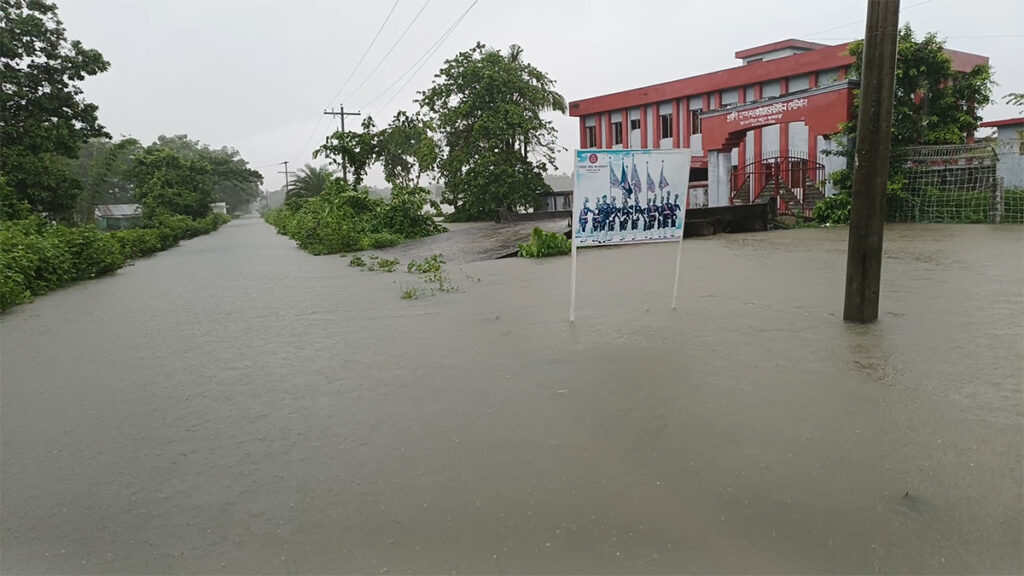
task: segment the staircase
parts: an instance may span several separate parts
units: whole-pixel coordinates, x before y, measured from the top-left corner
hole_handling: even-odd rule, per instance
[[[804,185],[804,199],[803,206],[808,215],[812,215],[815,207],[817,203],[825,198],[825,195],[819,187],[819,183],[808,180]]]
[[[732,194],[732,205],[746,205],[750,204],[750,180],[748,179]]]

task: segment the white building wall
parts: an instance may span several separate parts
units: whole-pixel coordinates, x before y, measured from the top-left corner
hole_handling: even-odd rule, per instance
[[[780,150],[780,124],[775,124],[761,127],[762,140],[761,147],[762,153],[762,157],[766,157],[775,156]]]
[[[803,122],[793,122],[788,124],[788,141],[790,153],[794,155],[806,155],[808,152],[808,126]]]
[[[627,125],[626,129],[629,129],[629,148],[641,148],[641,132],[640,128],[630,129]],[[639,121],[641,117],[641,107],[633,107],[629,111],[630,126],[634,120]]]
[[[817,86],[820,87],[832,85],[838,83],[840,70],[837,68],[817,72]]]
[[[781,95],[781,82],[777,80],[762,83],[762,98],[775,97]]]
[[[730,186],[731,167],[730,162],[730,153],[714,151],[708,152],[708,206],[712,207],[725,206],[729,205],[729,199],[731,191]]]
[[[656,116],[654,113],[654,106],[648,106],[647,111],[647,137],[646,148],[653,148],[654,144],[654,124],[657,120]]]
[[[825,196],[833,196],[838,190],[830,183],[830,177],[833,172],[846,167],[846,157],[833,155],[826,153],[837,148],[836,144],[834,140],[827,139],[822,136],[817,136],[818,161],[824,165],[825,177],[826,183],[824,189]]]
[[[804,75],[794,76],[789,78],[787,82],[788,86],[788,91],[789,93],[810,88],[810,76],[806,74]]]
[[[751,130],[746,133],[745,140],[745,152],[746,156],[745,160],[744,165],[754,162],[755,158],[754,153],[754,149],[755,131]]]
[[[691,152],[693,156],[703,156],[702,139],[702,134],[695,134],[690,136],[690,146]]]
[[[734,88],[727,90],[723,91],[721,95],[721,106],[738,103],[739,99],[739,89]]]
[[[743,60],[745,65],[757,61],[767,61],[802,53],[809,50],[802,48],[786,48],[784,49],[776,50],[757,55]]]
[[[996,148],[998,155],[997,177],[1002,178],[1005,189],[1019,189],[1024,188],[1024,139],[1024,126],[1003,126],[997,128],[997,144]]]

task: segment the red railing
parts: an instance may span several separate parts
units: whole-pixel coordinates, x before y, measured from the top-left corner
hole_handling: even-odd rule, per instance
[[[800,204],[794,207],[808,217],[813,208],[805,205],[805,190],[808,184],[814,184],[824,181],[825,169],[824,164],[810,160],[804,156],[792,153],[788,155],[774,155],[755,160],[737,169],[732,176],[732,185],[731,204],[757,203],[766,200],[765,194],[778,198],[779,213],[792,214],[791,203]]]

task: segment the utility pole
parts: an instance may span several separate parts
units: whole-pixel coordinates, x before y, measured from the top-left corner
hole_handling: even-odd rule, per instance
[[[289,172],[288,167],[289,161],[286,161],[279,163],[284,166],[284,171],[278,171],[278,173],[283,173],[285,176],[285,195],[287,196],[289,189]]]
[[[340,126],[342,135],[344,135],[346,131],[345,126],[345,116],[360,116],[361,112],[345,112],[344,105],[342,104],[339,111],[335,112],[333,106],[330,111],[325,110],[323,114],[331,116],[338,116],[340,119]],[[347,168],[344,156],[342,157],[343,178],[347,181]]]
[[[854,169],[844,311],[844,321],[867,323],[876,321],[878,316],[887,181],[890,161],[891,137],[898,37],[899,0],[868,0],[856,142],[856,161]]]

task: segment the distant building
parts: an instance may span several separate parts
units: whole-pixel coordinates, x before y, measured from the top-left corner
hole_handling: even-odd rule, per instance
[[[996,128],[996,149],[998,156],[997,176],[1002,179],[1004,188],[1017,189],[1024,189],[1024,118],[1013,118],[980,123],[981,127]]]
[[[112,204],[110,205],[96,205],[94,208],[94,216],[97,226],[102,230],[108,231],[129,229],[141,225],[142,221],[142,209],[140,204]]]
[[[570,102],[569,115],[579,118],[580,148],[628,149],[689,148],[692,152],[690,182],[706,182],[707,205],[712,207],[761,201],[779,191],[806,210],[829,189],[822,184],[829,173],[846,165],[843,158],[822,153],[834,147],[832,137],[839,131],[840,125],[852,119],[853,94],[858,84],[846,78],[854,60],[848,53],[848,44],[830,45],[791,39],[735,52],[742,65],[695,76]],[[984,56],[946,49],[955,71],[965,72],[989,60]]]
[[[572,210],[572,197],[574,185],[572,176],[563,174],[547,174],[543,176],[545,181],[552,189],[551,193],[542,193],[544,205],[537,211],[554,212],[552,211]]]
[[[222,214],[227,215],[227,206],[226,202],[218,202],[210,204],[211,209],[214,214]]]

